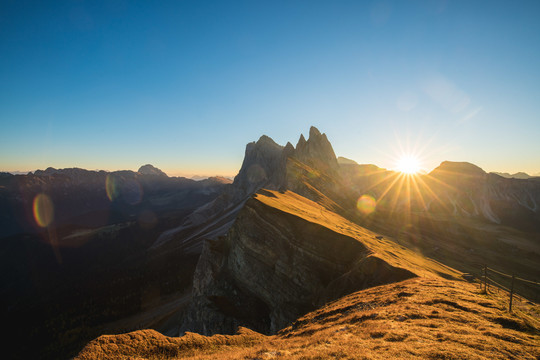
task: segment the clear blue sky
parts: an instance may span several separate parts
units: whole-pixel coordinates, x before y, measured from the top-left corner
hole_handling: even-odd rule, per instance
[[[540,1],[87,1],[0,1],[0,171],[74,167],[94,169],[135,169],[148,162],[171,174],[235,174],[240,167],[246,144],[264,133],[283,145],[290,140],[293,144],[314,125],[327,134],[338,155],[392,169],[400,151],[418,151],[428,171],[444,160],[469,161],[489,171],[540,173]]]

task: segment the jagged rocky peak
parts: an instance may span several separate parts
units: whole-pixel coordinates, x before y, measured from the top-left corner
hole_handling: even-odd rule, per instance
[[[246,147],[244,160],[241,168],[234,181],[235,187],[241,189],[244,194],[248,194],[253,193],[262,187],[277,190],[281,190],[288,187],[289,183],[287,177],[287,158],[292,157],[316,169],[323,171],[337,172],[339,169],[339,165],[332,147],[325,134],[323,134],[316,128],[312,126],[309,132],[309,139],[307,140],[301,134],[295,150],[295,148],[290,142],[284,147],[276,143],[269,137],[265,135],[261,136],[258,141],[249,143]]]
[[[268,146],[278,148],[282,149],[281,148],[283,147],[278,144],[270,137],[266,135],[262,135],[257,142],[258,145],[261,146]]]
[[[283,151],[284,147],[278,144],[268,136],[262,135],[258,141],[247,144],[244,159],[240,170],[233,183],[236,187],[241,189],[246,194],[250,194],[262,187],[277,189],[281,187],[284,182],[285,174],[285,160],[283,156]]]
[[[162,176],[167,177],[167,175],[161,170],[157,168],[150,164],[146,164],[146,165],[141,166],[138,171],[139,174],[143,175]]]
[[[337,159],[332,147],[332,146],[328,140],[326,134],[322,134],[316,127],[311,126],[309,134],[309,139],[306,141],[302,134],[301,135],[296,148],[295,156],[300,160],[318,167],[328,167],[332,169],[336,169],[339,167]]]
[[[303,134],[301,134],[299,139],[297,143],[296,149],[301,148],[305,147],[306,141]]]
[[[294,154],[295,150],[294,146],[289,142],[288,141],[284,149],[283,150],[283,155],[286,157],[292,156]]]
[[[318,136],[321,136],[321,134],[320,132],[316,127],[312,126],[310,128],[310,136],[309,134],[310,139]]]

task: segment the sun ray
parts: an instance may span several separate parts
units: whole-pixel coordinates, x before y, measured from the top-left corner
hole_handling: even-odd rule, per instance
[[[381,184],[387,181],[393,177],[399,176],[399,174],[395,172],[390,172],[392,173],[388,175],[379,181],[378,181],[372,185],[365,189],[365,192],[369,191],[375,188]]]
[[[423,179],[419,177],[418,179],[422,184],[427,191],[431,194],[433,198],[445,208],[445,210],[449,210],[447,206]],[[440,183],[444,184],[444,182],[442,182]],[[427,175],[428,177],[430,176],[428,175]]]
[[[414,176],[413,178],[412,176],[412,181],[414,188],[415,191],[421,203],[423,210],[425,210],[427,209],[427,205],[425,201],[424,197],[421,192],[419,187],[418,182],[421,181],[420,177]]]
[[[391,184],[387,186],[383,193],[379,196],[378,201],[379,202],[385,197],[388,192],[392,189],[394,185],[400,178],[399,174],[397,173],[393,176],[397,176],[396,177],[392,182]]]
[[[433,176],[430,174],[426,174],[428,180],[433,181],[453,191],[457,191],[458,189]],[[449,173],[451,172],[444,171],[444,172]]]

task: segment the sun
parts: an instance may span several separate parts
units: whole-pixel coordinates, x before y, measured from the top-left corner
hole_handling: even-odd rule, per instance
[[[417,173],[420,169],[420,161],[416,157],[409,155],[403,155],[398,159],[396,169],[397,167],[397,170],[405,174],[412,175]]]

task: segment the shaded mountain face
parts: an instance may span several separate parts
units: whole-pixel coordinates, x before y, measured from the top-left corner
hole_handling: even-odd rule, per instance
[[[275,143],[270,137],[264,135],[256,142],[249,143],[246,147],[245,154],[241,169],[235,179],[233,185],[242,190],[244,194],[250,194],[262,187],[273,188],[277,188],[281,187],[284,181],[284,169],[285,161],[283,147]]]

